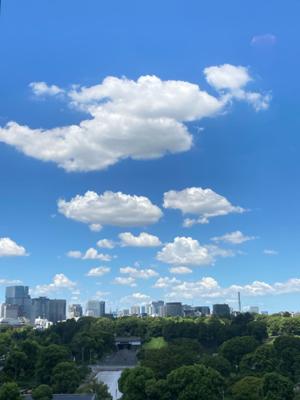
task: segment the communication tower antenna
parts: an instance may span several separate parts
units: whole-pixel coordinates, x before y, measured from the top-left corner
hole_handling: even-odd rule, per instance
[[[241,299],[240,292],[238,292],[238,307],[240,314],[241,312]]]

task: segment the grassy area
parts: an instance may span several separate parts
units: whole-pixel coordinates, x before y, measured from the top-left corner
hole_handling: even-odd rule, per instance
[[[167,343],[163,337],[159,337],[155,338],[150,338],[152,339],[148,342],[144,344],[144,348],[148,350],[156,349],[160,349],[167,346]]]

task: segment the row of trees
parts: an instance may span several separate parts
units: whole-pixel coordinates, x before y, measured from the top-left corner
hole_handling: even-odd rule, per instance
[[[0,333],[0,358],[2,366],[0,374],[0,383],[16,382],[23,390],[34,388],[43,385],[48,385],[56,393],[74,393],[89,371],[87,364],[100,359],[105,353],[114,350],[114,334],[105,330],[106,320],[103,325],[101,319],[83,318],[78,321],[70,320],[58,324],[43,332],[39,332],[29,328],[24,328],[16,330],[6,329]]]
[[[274,371],[295,385],[300,379],[300,346],[297,338],[285,336],[299,334],[300,319],[287,316],[255,316],[248,314],[242,314],[229,319],[207,318],[139,318],[131,317],[115,319],[83,317],[77,321],[71,320],[57,324],[42,332],[36,331],[30,328],[5,329],[0,332],[0,383],[5,391],[5,384],[15,382],[24,390],[35,388],[45,385],[55,392],[66,393],[74,393],[88,373],[87,365],[96,362],[105,354],[114,351],[114,336],[139,336],[146,342],[153,338],[163,338],[167,345],[159,350],[144,347],[139,354],[140,366],[145,371],[151,371],[151,380],[155,380],[155,386],[163,387],[171,382],[169,375],[184,367],[201,366],[220,375],[225,395],[234,396],[233,386],[246,377],[242,387],[256,382],[258,388],[266,387],[266,375]],[[268,342],[271,336],[282,335],[275,339],[274,344]],[[288,343],[284,346],[284,351],[279,350],[283,343]],[[126,388],[125,379],[122,384],[122,389]],[[124,396],[130,396],[125,390]],[[200,373],[196,369],[195,376]]]

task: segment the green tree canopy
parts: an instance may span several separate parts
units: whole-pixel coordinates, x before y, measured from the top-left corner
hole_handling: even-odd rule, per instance
[[[219,373],[211,368],[207,368],[202,365],[194,365],[192,366],[184,366],[173,371],[167,376],[167,385],[172,399],[183,400],[189,400],[193,399],[202,400],[219,400],[222,398],[224,389],[224,383],[223,379]]]
[[[108,391],[108,387],[104,383],[93,380],[93,381],[87,384],[83,385],[79,388],[77,389],[76,393],[80,394],[84,394],[91,393],[96,394],[96,399],[94,400],[112,400],[112,397]]]
[[[119,390],[123,393],[122,400],[147,400],[147,394],[146,390],[147,386],[147,381],[154,379],[154,375],[153,371],[149,368],[141,367],[137,367],[132,369],[127,369],[123,371],[119,381]]]
[[[234,384],[231,391],[232,391],[232,396],[233,400],[263,400],[262,380],[259,378],[251,376],[246,376],[246,377],[240,380]]]
[[[265,375],[263,379],[263,383],[262,387],[263,387],[264,400],[291,400],[294,398],[293,385],[291,381],[287,378],[277,373],[269,373]]]
[[[78,387],[80,382],[80,375],[77,367],[75,363],[71,362],[63,362],[56,365],[53,370],[52,377],[52,381],[53,391],[56,393],[74,393]]]
[[[237,365],[245,354],[253,352],[257,348],[259,344],[253,337],[249,336],[244,336],[240,337],[236,337],[228,340],[223,343],[220,349],[221,354],[234,365]]]
[[[11,383],[4,383],[0,388],[0,400],[21,400],[22,398],[17,384],[13,382],[9,382]]]
[[[47,385],[40,385],[32,391],[32,396],[33,400],[51,400],[53,397],[53,392],[51,387]]]

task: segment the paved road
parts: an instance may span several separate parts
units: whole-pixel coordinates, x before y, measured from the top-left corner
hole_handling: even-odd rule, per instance
[[[121,375],[122,371],[123,370],[113,370],[109,371],[107,370],[105,371],[101,371],[97,374],[96,379],[104,383],[108,386],[109,391],[113,398],[113,400],[117,400],[121,398],[121,394],[118,389],[118,381]]]

